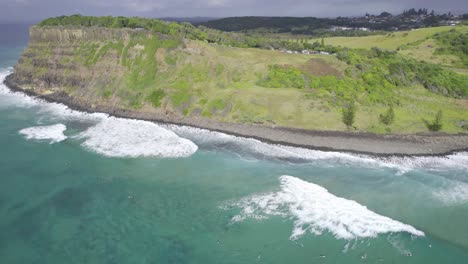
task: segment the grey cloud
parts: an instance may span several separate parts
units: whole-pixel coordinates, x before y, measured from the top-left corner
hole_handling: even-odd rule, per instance
[[[10,21],[39,20],[51,16],[66,15],[79,13],[87,15],[114,15],[160,17],[176,16],[181,17],[203,16],[216,17],[256,15],[263,16],[307,16],[328,17],[361,15],[366,12],[375,13],[386,11],[397,13],[412,7],[418,8],[422,7],[442,12],[467,12],[466,0],[448,0],[444,1],[436,0],[330,0],[326,1],[310,0],[259,0],[255,1],[249,0],[84,0],[80,1],[74,0],[0,0],[0,21]]]

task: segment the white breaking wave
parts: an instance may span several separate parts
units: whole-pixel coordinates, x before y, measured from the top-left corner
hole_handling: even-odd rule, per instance
[[[233,217],[231,221],[236,222],[242,221],[248,218],[261,219],[268,218],[268,216],[276,216],[289,217],[294,219],[294,227],[290,239],[295,240],[308,232],[319,235],[326,231],[330,232],[338,239],[344,239],[348,240],[361,238],[374,237],[380,234],[389,233],[406,232],[418,236],[424,236],[423,232],[418,230],[411,226],[378,214],[368,209],[364,206],[354,201],[338,197],[330,193],[324,188],[318,185],[304,181],[298,178],[290,176],[281,176],[280,181],[281,189],[275,192],[247,197],[235,202],[230,202],[222,206],[223,209],[240,208],[241,210],[240,214]]]
[[[113,157],[138,157],[142,156],[147,157],[151,156],[156,157],[170,157],[172,158],[189,156],[196,152],[198,148],[193,142],[178,136],[174,133],[151,122],[125,119],[109,117],[103,120],[94,126],[81,133],[78,137],[85,138],[83,146],[102,155]]]
[[[0,72],[0,107],[5,106],[10,107],[8,106],[27,107],[31,107],[37,104],[37,99],[36,99],[25,94],[11,91],[3,82],[5,80],[6,76],[10,74],[12,72],[11,69],[2,69]]]
[[[110,117],[106,114],[102,113],[88,113],[72,110],[63,104],[55,103],[50,103],[44,100],[29,96],[23,93],[11,91],[3,84],[3,80],[12,70],[0,71],[0,105],[8,107],[38,108],[37,112],[40,116],[40,122],[45,116],[46,122],[69,121],[75,121],[87,123],[92,126],[85,131],[79,134],[77,138],[85,138],[82,146],[95,152],[106,156],[115,157],[167,157],[172,158],[189,156],[196,152],[198,148],[194,143],[186,139],[179,137],[173,132],[151,122]],[[51,139],[56,142],[66,139],[62,132],[66,129],[64,125],[59,126],[57,125],[32,128],[20,131],[29,138],[40,139]]]
[[[45,126],[41,126],[26,128],[19,131],[20,134],[24,135],[27,139],[44,140],[50,140],[50,144],[60,142],[68,138],[62,133],[66,130],[66,126],[62,124],[57,124],[55,125]]]
[[[73,110],[63,104],[57,103],[51,103],[33,96],[29,96],[20,92],[16,92],[11,90],[3,84],[4,79],[11,73],[11,70],[2,70],[0,73],[0,107],[17,107],[28,108],[37,107],[38,109],[37,113],[47,115],[47,117],[55,117],[55,119],[64,120],[98,121],[107,118],[108,114],[98,113],[87,113]]]

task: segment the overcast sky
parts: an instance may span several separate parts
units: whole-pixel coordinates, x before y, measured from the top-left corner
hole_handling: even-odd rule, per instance
[[[259,16],[306,16],[329,17],[362,15],[366,12],[375,13],[386,11],[393,13],[399,13],[404,9],[422,7],[435,10],[439,12],[446,12],[450,11],[460,13],[468,12],[468,0],[328,0],[324,1],[314,0],[0,0],[0,21],[36,21],[47,17],[72,14],[95,15],[112,15],[158,17],[192,17],[196,16],[213,17],[244,16],[252,15]]]

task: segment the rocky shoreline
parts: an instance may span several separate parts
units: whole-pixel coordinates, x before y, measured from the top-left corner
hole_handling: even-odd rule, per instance
[[[160,123],[164,123],[196,127],[238,136],[258,139],[265,142],[325,151],[336,151],[381,156],[437,156],[446,155],[456,152],[468,150],[468,134],[423,133],[415,134],[391,134],[383,135],[361,132],[325,131],[309,130],[294,128],[247,124],[227,123],[205,118],[189,118],[163,113],[151,113],[140,111],[123,109],[104,105],[93,105],[77,98],[72,97],[64,92],[57,92],[45,94],[41,94],[32,89],[24,89],[13,82],[11,74],[4,79],[4,84],[12,90],[21,92],[52,102],[62,103],[72,109],[91,113],[96,112],[105,113],[117,117],[145,120]]]

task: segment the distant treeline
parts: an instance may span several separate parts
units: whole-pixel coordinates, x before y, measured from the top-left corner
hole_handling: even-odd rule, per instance
[[[433,11],[429,12],[426,8],[417,10],[412,8],[399,15],[394,16],[387,12],[383,12],[379,15],[373,15],[367,14],[363,17],[348,17],[326,18],[304,17],[259,17],[255,16],[245,17],[231,17],[208,21],[199,24],[211,28],[227,31],[261,31],[275,33],[282,33],[303,34],[319,36],[328,36],[330,35],[349,36],[369,35],[373,33],[369,31],[350,30],[342,31],[327,31],[325,30],[333,27],[366,28],[373,31],[391,31],[399,28],[399,30],[440,25],[453,17],[452,13],[444,14],[437,14]],[[467,19],[467,15],[463,15],[461,19]]]

